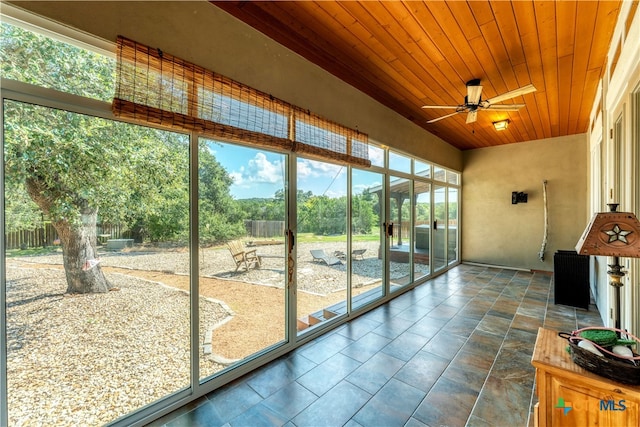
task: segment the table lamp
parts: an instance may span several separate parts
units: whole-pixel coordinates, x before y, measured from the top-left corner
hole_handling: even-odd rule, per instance
[[[625,274],[619,262],[619,257],[629,257],[640,258],[640,222],[634,213],[626,212],[617,212],[618,203],[608,204],[610,212],[595,213],[576,246],[577,253],[583,255],[593,255],[613,257],[607,273],[610,277],[609,284],[615,288],[615,327],[620,329],[620,297],[623,278]]]

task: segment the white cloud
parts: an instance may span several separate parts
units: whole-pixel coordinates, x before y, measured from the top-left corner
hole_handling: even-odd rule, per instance
[[[234,185],[242,186],[244,182],[243,176],[241,172],[230,172],[229,175],[232,178]]]
[[[375,150],[371,149],[368,153],[368,156],[374,165],[384,165],[384,151],[382,150]]]
[[[299,179],[303,180],[310,177],[314,176],[314,171],[309,161],[300,160],[297,164],[297,174]]]
[[[298,190],[307,191],[312,191],[315,195],[319,195],[323,194],[329,197],[340,197],[346,195],[346,176],[347,168],[339,165],[305,159],[298,159],[297,165],[298,183]]]
[[[255,156],[248,161],[246,166],[242,166],[237,170],[228,173],[233,180],[235,186],[243,188],[251,188],[261,184],[278,184],[283,185],[284,177],[283,165],[281,161],[270,161],[264,153],[258,151]]]
[[[283,181],[284,172],[282,162],[278,161],[274,162],[270,162],[265,154],[261,152],[258,152],[253,159],[249,160],[247,169],[243,171],[243,176],[251,179],[255,182],[266,183],[279,183]]]
[[[363,184],[355,184],[353,187],[353,194],[362,194],[365,190],[380,189],[381,187],[381,183],[379,182],[373,182],[369,184],[361,183]]]
[[[339,175],[344,175],[346,172],[346,167],[334,164],[305,159],[299,159],[297,164],[298,174],[299,178],[320,178],[320,177],[333,179],[335,177]]]

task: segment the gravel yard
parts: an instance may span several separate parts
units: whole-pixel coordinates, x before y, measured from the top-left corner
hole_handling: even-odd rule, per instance
[[[189,385],[189,252],[182,249],[135,248],[129,251],[100,253],[100,263],[108,279],[116,289],[105,294],[72,296],[65,295],[66,285],[61,254],[7,259],[7,304],[9,419],[11,425],[101,425]],[[201,377],[216,373],[227,366],[219,361],[241,359],[283,339],[284,311],[284,245],[256,246],[258,254],[263,256],[261,269],[235,271],[235,264],[226,248],[205,249],[200,256],[200,343],[207,343],[212,330],[216,346],[225,350],[223,354],[212,353],[201,345]],[[298,311],[303,314],[345,299],[346,266],[314,262],[308,250],[322,248],[328,253],[342,249],[342,244],[300,244],[298,271]],[[357,245],[366,249],[364,260],[353,260],[353,287],[363,291],[379,285],[381,262],[377,257],[378,248],[376,242]],[[392,264],[392,279],[406,276],[406,264]],[[252,337],[246,331],[258,331]]]
[[[116,274],[108,274],[108,279],[120,289],[103,294],[72,296],[65,295],[66,281],[62,270],[19,268],[9,265],[7,269],[8,387],[10,426],[69,425],[101,425],[172,392],[189,385],[189,297],[187,293],[143,280]],[[212,324],[223,320],[230,315],[221,303],[203,299],[200,305],[202,321]],[[223,367],[204,357],[202,362],[212,371]]]

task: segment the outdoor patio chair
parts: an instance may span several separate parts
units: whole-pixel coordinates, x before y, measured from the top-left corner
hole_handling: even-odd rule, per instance
[[[352,259],[359,259],[364,260],[364,256],[363,255],[366,251],[368,249],[355,249],[353,250],[352,251]]]
[[[244,266],[245,270],[250,270],[248,269],[252,266],[258,269],[261,265],[261,261],[260,256],[257,256],[256,249],[246,250],[242,242],[235,240],[227,243],[230,252],[236,265],[236,272],[240,266]]]
[[[321,261],[325,263],[329,266],[338,264],[342,264],[341,260],[335,256],[326,254],[324,250],[320,249],[321,250],[310,250],[312,256],[314,261]]]

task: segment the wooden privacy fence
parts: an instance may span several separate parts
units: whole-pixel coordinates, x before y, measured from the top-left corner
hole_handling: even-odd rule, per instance
[[[32,230],[21,230],[5,233],[5,249],[11,249],[44,247],[47,246],[52,245],[57,238],[57,234],[51,223],[46,223],[44,226],[36,228]]]
[[[248,237],[262,238],[283,237],[285,229],[285,225],[284,221],[249,220],[245,221],[245,227]]]
[[[58,237],[57,233],[51,223],[46,223],[42,226],[29,230],[21,230],[5,233],[5,249],[22,249],[44,247],[54,245]],[[96,232],[99,243],[107,239],[120,238],[128,238],[130,233],[126,227],[119,225],[103,224],[105,225],[98,225]]]

